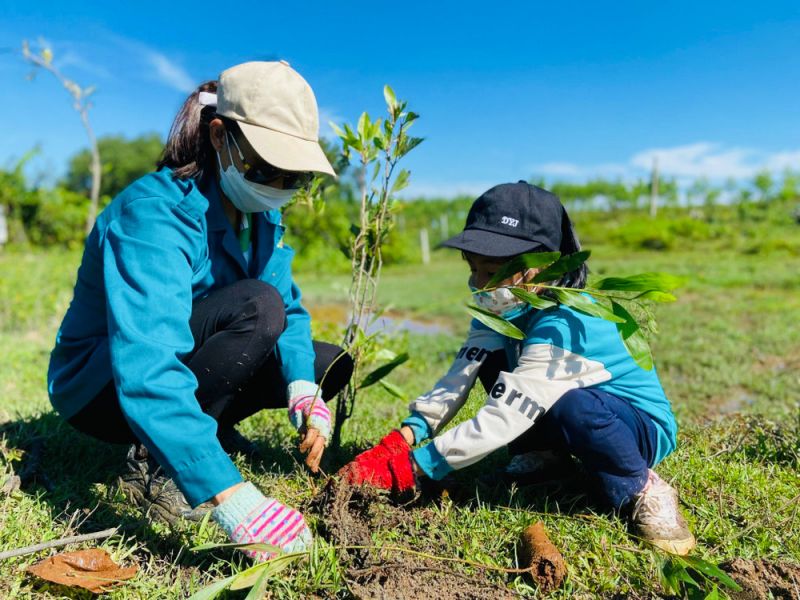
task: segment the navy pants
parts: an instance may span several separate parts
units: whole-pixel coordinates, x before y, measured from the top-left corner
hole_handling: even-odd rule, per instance
[[[634,495],[642,490],[647,480],[649,467],[653,466],[656,454],[657,427],[647,414],[631,405],[628,401],[606,392],[592,388],[578,388],[566,393],[527,431],[508,446],[509,452],[514,455],[536,450],[550,450],[567,452],[577,458],[599,485],[600,491],[613,508],[618,509],[628,503]],[[500,371],[508,368],[504,350],[489,355],[479,373],[481,381],[488,391]]]

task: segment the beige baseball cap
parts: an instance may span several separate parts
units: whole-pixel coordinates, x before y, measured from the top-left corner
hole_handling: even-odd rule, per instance
[[[319,144],[319,124],[317,103],[311,87],[285,60],[272,62],[256,61],[240,64],[223,71],[219,77],[217,93],[217,114],[237,121],[243,133],[254,150],[267,162],[277,167],[291,171],[311,171],[325,173],[335,176],[335,172]]]

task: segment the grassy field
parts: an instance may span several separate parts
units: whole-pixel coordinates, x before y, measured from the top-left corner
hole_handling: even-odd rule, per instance
[[[774,234],[793,243],[759,250],[724,238],[696,241],[662,253],[587,242],[593,253],[590,265],[594,274],[668,271],[688,278],[677,303],[657,307],[660,335],[652,341],[657,367],[680,422],[679,448],[658,470],[680,490],[685,512],[699,541],[698,555],[716,563],[736,557],[800,563],[800,407],[800,294],[800,259],[792,250],[800,241],[800,228],[788,224]],[[245,568],[248,561],[229,551],[190,553],[193,544],[223,538],[213,526],[187,523],[172,529],[143,521],[116,488],[126,450],[86,439],[62,424],[49,408],[45,387],[47,360],[58,323],[69,301],[80,254],[66,251],[6,251],[0,258],[0,485],[12,468],[24,465],[35,449],[40,461],[34,478],[13,494],[0,496],[0,551],[122,524],[122,533],[102,544],[119,561],[139,564],[138,576],[108,595],[113,598],[184,598],[213,580]],[[569,565],[566,583],[552,598],[625,596],[646,597],[663,594],[659,576],[662,557],[630,536],[622,520],[593,508],[580,486],[510,489],[475,483],[478,477],[504,464],[504,450],[456,475],[450,496],[406,508],[403,527],[386,525],[371,532],[374,544],[389,544],[500,567],[515,565],[515,543],[524,526],[541,518]],[[468,270],[456,256],[436,252],[432,265],[395,267],[385,271],[381,295],[393,318],[414,320],[409,331],[395,333],[388,343],[394,350],[408,350],[412,358],[390,377],[412,397],[426,390],[447,367],[469,323],[462,310]],[[300,466],[290,425],[282,411],[254,415],[240,429],[259,443],[265,458],[259,461],[236,460],[244,473],[266,491],[295,506],[306,507],[325,481],[311,476]],[[275,576],[269,583],[270,597],[350,597],[338,550],[320,535],[310,560]],[[342,454],[326,458],[325,470],[333,471],[360,449],[377,440],[405,416],[405,405],[375,385],[360,397],[353,418],[346,424]],[[346,277],[301,272],[298,276],[319,337],[336,342],[347,288]],[[43,584],[24,574],[24,568],[47,553],[0,561],[0,598],[83,597],[62,588]],[[523,577],[497,571],[490,578],[527,598],[538,593]],[[458,419],[470,417],[483,401],[475,391]],[[587,237],[590,242],[603,239],[600,226]],[[316,515],[308,513],[313,529],[319,525]],[[434,324],[434,333],[414,333]],[[245,597],[243,592],[229,592],[227,598]],[[465,567],[465,578],[478,570]]]

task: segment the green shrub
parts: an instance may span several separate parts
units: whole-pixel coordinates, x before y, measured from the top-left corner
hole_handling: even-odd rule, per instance
[[[81,246],[85,237],[85,225],[89,204],[89,199],[82,195],[63,188],[58,188],[51,190],[40,189],[38,205],[27,227],[30,241],[38,245],[60,245],[69,248],[76,248]]]

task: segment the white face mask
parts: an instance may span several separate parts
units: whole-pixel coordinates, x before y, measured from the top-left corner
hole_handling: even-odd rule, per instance
[[[245,213],[253,213],[279,209],[290,201],[293,196],[298,190],[294,189],[280,189],[246,180],[243,174],[234,165],[227,136],[226,137],[226,144],[229,156],[229,165],[228,169],[223,169],[219,153],[217,157],[220,168],[220,183],[223,191],[228,198],[239,211]]]
[[[476,305],[505,319],[513,319],[527,313],[532,307],[526,302],[518,298],[507,288],[503,287],[488,291],[473,293],[473,298]],[[478,288],[474,286],[472,277],[470,277],[468,284],[472,292],[477,292]],[[511,285],[518,285],[522,280],[518,281]]]

